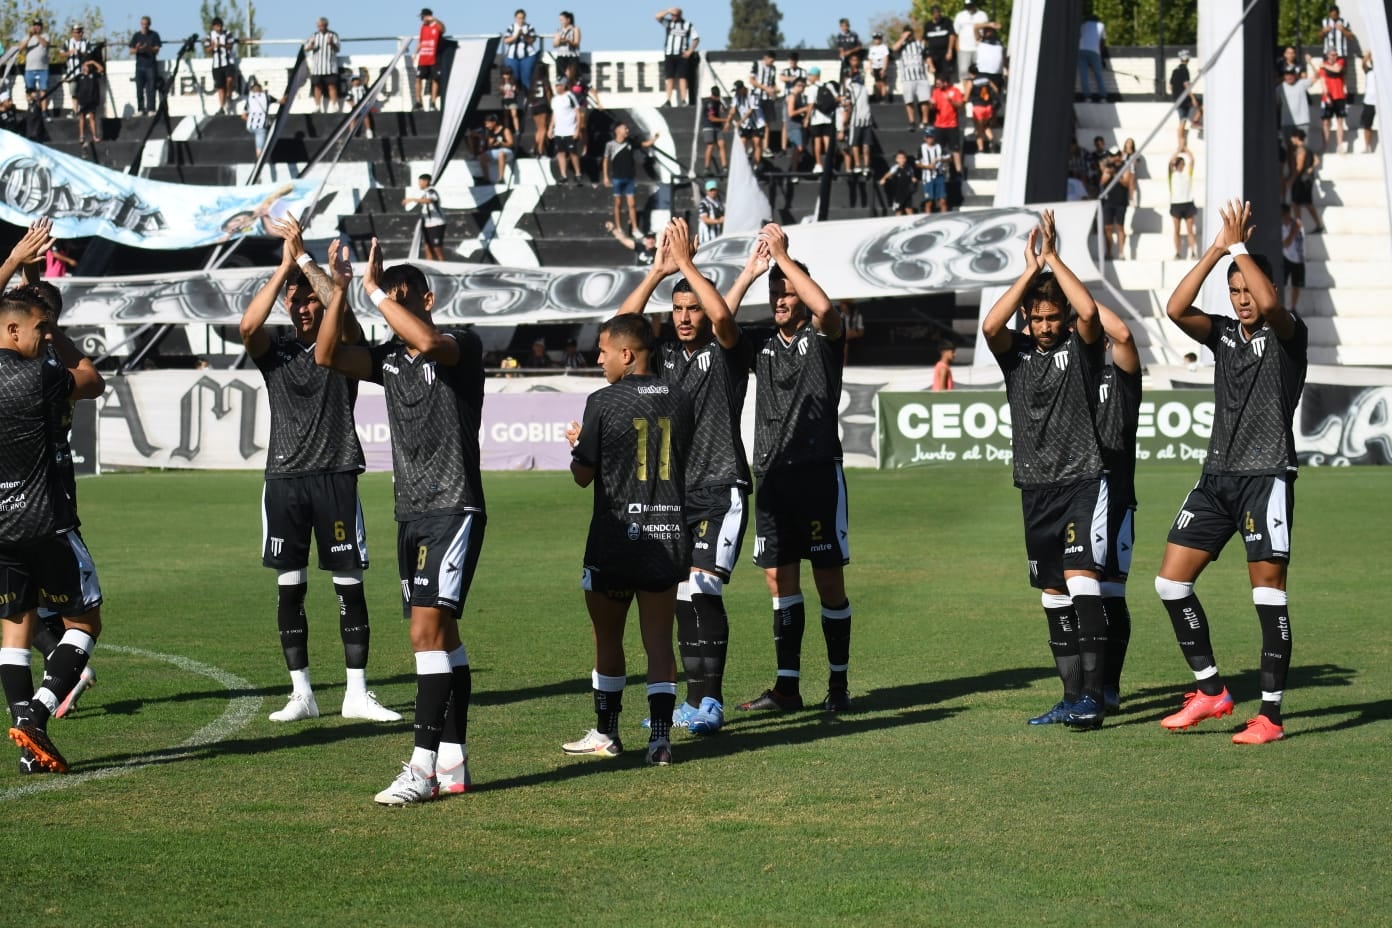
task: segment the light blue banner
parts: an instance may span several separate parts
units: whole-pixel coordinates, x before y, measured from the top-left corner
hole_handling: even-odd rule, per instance
[[[39,217],[51,218],[57,238],[101,237],[142,249],[171,250],[210,245],[250,235],[270,234],[262,223],[289,213],[300,214],[311,204],[316,183],[306,180],[248,187],[213,187],[152,181],[120,173],[30,142],[12,132],[0,132],[0,219],[24,227]]]

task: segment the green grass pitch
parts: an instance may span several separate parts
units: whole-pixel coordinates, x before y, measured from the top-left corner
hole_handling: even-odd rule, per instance
[[[1024,724],[1058,698],[1038,595],[1027,586],[1017,493],[1005,468],[849,474],[853,557],[847,580],[855,611],[851,680],[857,713],[747,717],[731,710],[726,730],[709,740],[677,735],[673,768],[645,769],[640,749],[612,761],[562,756],[558,745],[590,727],[591,639],[577,580],[591,497],[562,474],[488,474],[490,524],[463,627],[475,674],[469,736],[475,793],[422,807],[384,810],[370,801],[409,756],[413,666],[399,609],[389,477],[373,474],[361,484],[374,563],[366,578],[374,629],[369,685],[408,721],[388,726],[339,719],[343,671],[328,575],[310,577],[311,664],[323,719],[286,726],[265,719],[289,693],[275,630],[273,574],[258,565],[260,478],[254,474],[120,474],[81,483],[84,530],[108,597],[93,690],[51,731],[75,768],[71,777],[20,777],[9,745],[0,772],[8,925],[558,925],[577,924],[882,925],[1387,924],[1392,910],[1392,805],[1388,799],[1392,688],[1386,588],[1392,469],[1305,470],[1297,485],[1291,600],[1295,658],[1287,695],[1286,742],[1249,749],[1230,744],[1230,732],[1256,709],[1259,634],[1238,544],[1200,582],[1221,666],[1240,704],[1234,718],[1175,735],[1157,726],[1192,682],[1152,586],[1168,522],[1197,474],[1197,465],[1145,468],[1131,596],[1135,627],[1123,688],[1125,710],[1092,735]],[[772,682],[771,612],[763,582],[746,558],[727,593],[732,620],[727,698],[734,703]],[[643,658],[631,629],[624,733],[641,748]],[[825,652],[813,618],[804,647],[804,691],[821,696]]]

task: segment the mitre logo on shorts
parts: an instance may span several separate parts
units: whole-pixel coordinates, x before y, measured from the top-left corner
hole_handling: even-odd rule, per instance
[[[331,553],[341,553],[351,551],[354,546],[350,543],[342,543],[344,544],[335,545],[330,548]]]
[[[1187,528],[1194,517],[1193,513],[1187,510],[1181,510],[1176,520],[1175,525],[1178,530],[1182,530]]]
[[[268,546],[272,556],[280,556],[283,549],[284,539],[276,537],[269,537]]]

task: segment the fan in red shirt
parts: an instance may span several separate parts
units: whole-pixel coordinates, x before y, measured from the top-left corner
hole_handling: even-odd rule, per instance
[[[443,22],[435,18],[431,9],[421,9],[420,17],[422,23],[419,35],[417,56],[416,109],[424,109],[424,98],[423,91],[426,80],[430,82],[431,109],[439,109],[439,75],[437,69],[437,56],[440,42],[444,35],[446,28]]]
[[[1342,151],[1344,147],[1344,139],[1347,95],[1344,72],[1345,60],[1332,50],[1327,50],[1320,65],[1320,75],[1324,89],[1321,99],[1322,113],[1323,146],[1326,153],[1336,150]],[[1331,119],[1337,119],[1336,128],[1337,149],[1331,149],[1329,142]]]
[[[936,75],[935,86],[931,94],[931,101],[936,139],[945,151],[950,151],[955,169],[959,175],[962,171],[961,136],[959,126],[959,111],[965,102],[962,92],[957,86],[949,81],[946,71],[941,71]]]

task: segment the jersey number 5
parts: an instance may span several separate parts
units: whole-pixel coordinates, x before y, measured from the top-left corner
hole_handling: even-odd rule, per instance
[[[637,477],[639,481],[646,481],[648,477],[649,456],[648,437],[650,426],[649,419],[633,418],[633,425],[637,433],[636,462]],[[659,480],[671,480],[670,470],[672,421],[670,417],[658,417],[657,426],[660,432],[660,440],[657,475]]]

